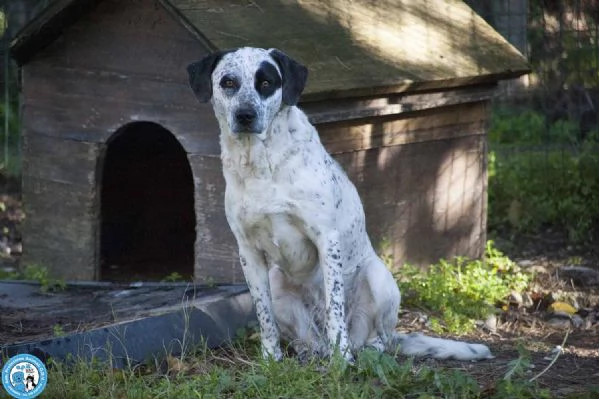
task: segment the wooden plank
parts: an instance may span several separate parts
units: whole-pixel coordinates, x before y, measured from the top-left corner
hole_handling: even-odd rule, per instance
[[[208,52],[183,26],[173,19],[170,13],[156,0],[128,1],[103,0],[90,12],[81,14],[76,22],[31,62],[44,64],[70,67],[74,69],[116,71],[124,73],[133,72],[150,76],[157,76],[182,79],[186,77],[185,68],[188,63],[201,57]]]
[[[334,2],[307,0],[296,1],[266,0],[259,3],[249,3],[236,0],[169,0],[188,21],[219,49],[246,46],[274,47],[282,49],[309,67],[311,75],[306,92],[309,96],[319,94],[333,95],[337,93],[362,89],[368,90],[393,86],[409,90],[412,83],[439,82],[442,87],[453,86],[449,81],[467,78],[483,78],[506,75],[513,76],[526,73],[529,69],[523,56],[462,1],[433,0],[425,3],[415,0],[373,2],[365,0],[346,0]]]
[[[150,76],[157,76],[175,79],[186,76],[185,67],[191,62],[201,58],[207,53],[198,43],[167,38],[154,38],[150,40],[142,36],[117,32],[109,32],[85,30],[81,32],[70,31],[60,40],[54,43],[45,50],[42,58],[37,59],[31,63],[43,63],[47,65],[66,66],[74,69],[118,71],[125,74],[133,72]]]
[[[93,280],[97,277],[96,260],[96,240],[97,216],[95,212],[95,184],[90,184],[86,187],[69,183],[46,180],[31,176],[23,175],[23,196],[24,210],[27,216],[23,224],[23,256],[22,261],[24,265],[33,264],[46,267],[55,275],[64,279],[83,280]]]
[[[482,135],[486,133],[486,110],[484,102],[457,105],[429,110],[382,118],[374,118],[327,124],[318,125],[321,140],[329,152],[337,153],[421,142],[440,140],[472,135]]]
[[[17,61],[21,65],[27,62],[36,54],[48,45],[70,25],[80,17],[82,13],[91,9],[97,0],[57,0],[49,3],[47,7],[40,13],[21,30],[11,43],[11,54]]]
[[[348,98],[331,101],[308,102],[300,104],[312,123],[327,123],[382,116],[394,115],[466,103],[485,101],[492,98],[496,85],[479,85],[456,90],[444,90],[422,93],[404,93],[365,98]]]
[[[214,155],[221,153],[218,141],[219,129],[211,107],[205,104],[197,104],[193,110],[189,108],[173,108],[163,104],[149,105],[126,101],[111,101],[101,98],[77,99],[58,96],[40,96],[34,99],[26,99],[22,106],[23,126],[24,135],[31,133],[72,140],[99,143],[104,143],[120,128],[130,123],[145,121],[157,123],[174,134],[188,153],[210,154]]]
[[[485,222],[481,216],[486,206],[484,146],[484,136],[477,135],[463,136],[458,135],[450,139],[374,148],[336,154],[335,158],[340,162],[359,191],[365,209],[368,231],[375,248],[381,249],[383,241],[389,243],[387,250],[394,260],[396,269],[406,262],[422,265],[427,265],[440,259],[457,255],[475,257],[481,256],[485,241]],[[198,218],[196,249],[196,275],[218,281],[242,281],[242,274],[237,259],[237,247],[224,215],[224,183],[219,159],[212,157],[192,157],[192,164],[196,174],[196,210]]]
[[[381,250],[384,242],[388,243],[387,254],[393,257],[395,268],[399,269],[404,262],[425,266],[440,259],[457,255],[479,257],[484,247],[484,220],[480,219],[485,205],[484,176],[484,157],[481,150],[484,142],[484,136],[472,136],[445,140],[371,149],[335,155],[356,185],[364,205],[368,232],[375,248]]]
[[[99,153],[99,148],[97,144],[42,136],[30,133],[23,136],[23,174],[29,179],[37,179],[85,187],[95,184],[95,175],[97,168],[97,161]]]
[[[189,85],[185,69],[186,65],[182,65],[174,79],[164,75],[149,75],[137,72],[117,72],[109,70],[91,69],[76,69],[65,66],[56,66],[48,64],[33,63],[23,68],[24,78],[23,96],[30,101],[35,101],[38,96],[55,96],[61,98],[68,98],[75,101],[82,99],[105,99],[111,101],[126,101],[144,104],[162,104],[175,108],[185,107],[192,108],[199,104]]]
[[[198,280],[212,280],[216,282],[243,282],[243,276],[238,259],[238,248],[225,216],[224,209],[224,193],[225,185],[220,158],[211,156],[189,155],[189,159],[194,175],[196,191],[195,200],[196,218],[195,275]]]

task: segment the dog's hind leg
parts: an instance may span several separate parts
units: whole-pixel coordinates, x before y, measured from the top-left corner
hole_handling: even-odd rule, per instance
[[[314,309],[309,309],[301,295],[301,288],[290,282],[279,267],[273,266],[269,272],[269,278],[275,318],[283,339],[288,340],[300,359],[305,360],[313,356],[322,356],[326,354],[326,346],[322,335],[315,321]]]
[[[372,347],[380,351],[387,349],[390,340],[394,335],[397,322],[400,303],[400,293],[396,282],[381,260],[373,253],[372,256],[366,259],[362,264],[354,282],[354,289],[349,297],[354,299],[348,308],[348,320],[350,340],[354,351],[358,350],[365,346]]]

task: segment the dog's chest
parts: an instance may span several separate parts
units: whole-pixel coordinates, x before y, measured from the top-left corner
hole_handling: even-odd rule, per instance
[[[304,273],[309,273],[317,263],[317,252],[316,248],[306,233],[304,222],[296,216],[296,209],[298,205],[288,186],[275,184],[272,180],[257,180],[248,181],[242,186],[232,184],[227,186],[226,212],[231,226],[239,231],[256,249],[263,251],[268,260],[284,269],[291,274],[297,274],[299,278]]]

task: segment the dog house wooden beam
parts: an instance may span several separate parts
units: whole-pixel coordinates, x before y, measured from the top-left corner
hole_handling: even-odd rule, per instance
[[[265,0],[253,2],[210,0],[57,0],[25,27],[12,44],[12,54],[22,67],[23,165],[23,200],[27,217],[23,230],[23,263],[44,265],[65,279],[96,279],[100,276],[101,176],[107,143],[114,133],[131,122],[153,122],[170,132],[184,148],[193,174],[196,235],[194,269],[195,280],[207,282],[243,282],[236,245],[225,219],[223,207],[224,182],[221,169],[217,124],[209,105],[198,104],[188,86],[185,66],[214,50],[244,46],[278,47],[307,66],[311,74],[300,105],[317,126],[325,146],[346,169],[364,201],[368,227],[373,243],[393,259],[397,268],[405,261],[424,264],[453,255],[480,256],[485,241],[486,219],[486,137],[490,99],[499,80],[515,77],[529,71],[523,56],[461,1],[417,0],[374,2],[363,0],[300,1]]]

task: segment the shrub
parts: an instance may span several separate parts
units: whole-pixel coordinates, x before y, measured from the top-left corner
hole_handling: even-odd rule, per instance
[[[549,226],[566,232],[571,243],[583,243],[591,240],[591,232],[599,217],[599,158],[599,148],[596,144],[596,133],[590,133],[582,142],[578,138],[578,132],[569,121],[559,121],[545,128],[538,113],[531,111],[509,114],[500,109],[494,116],[489,136],[492,149],[489,153],[489,182],[488,186],[489,202],[488,223],[490,229],[514,234],[523,233],[537,233]],[[544,142],[543,133],[549,138],[549,143],[562,143],[558,146],[538,146]]]
[[[472,260],[461,257],[457,257],[450,261],[442,260],[431,266],[426,272],[412,265],[404,265],[398,277],[400,288],[404,294],[404,305],[422,307],[433,312],[436,316],[432,319],[431,327],[438,332],[445,330],[452,333],[464,333],[473,329],[477,320],[485,318],[494,312],[495,305],[505,300],[512,290],[520,291],[526,288],[530,276],[521,272],[517,265],[493,246],[493,241],[488,241],[486,248],[484,260]]]

